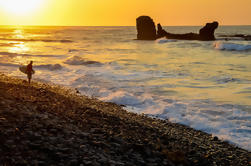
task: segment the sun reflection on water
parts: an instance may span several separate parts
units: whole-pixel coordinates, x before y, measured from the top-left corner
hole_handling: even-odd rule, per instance
[[[26,38],[24,37],[24,33],[22,29],[18,29],[14,30],[12,38],[13,37],[14,38],[22,39]]]
[[[15,44],[11,47],[9,48],[9,52],[14,53],[25,53],[29,51],[31,49],[26,45],[23,43],[25,42],[20,42],[16,44]]]
[[[12,47],[9,48],[9,52],[14,53],[19,53],[23,54],[29,51],[31,49],[23,42],[14,42]],[[23,29],[20,28],[13,31],[13,33],[12,38],[15,39],[25,39],[25,35]]]
[[[25,58],[22,56],[18,56],[14,58],[13,61],[20,65],[26,65],[28,62],[27,58]]]
[[[8,52],[18,54],[18,56],[13,57],[12,60],[13,61],[18,64],[22,65],[26,64],[28,60],[26,55],[25,57],[24,54],[26,54],[32,49],[27,45],[29,44],[22,41],[13,41],[9,43],[13,44],[8,48]],[[26,37],[25,33],[21,27],[20,27],[16,29],[12,32],[12,34],[11,38],[14,39],[26,39]]]

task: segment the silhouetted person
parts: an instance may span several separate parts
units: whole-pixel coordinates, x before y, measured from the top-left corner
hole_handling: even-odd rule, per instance
[[[33,70],[32,66],[33,62],[34,61],[30,61],[30,62],[27,66],[26,71],[29,84],[30,84],[31,78],[32,78]]]

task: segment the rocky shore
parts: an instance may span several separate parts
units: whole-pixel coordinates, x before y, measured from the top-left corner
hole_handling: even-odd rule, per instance
[[[238,166],[251,164],[251,153],[203,132],[195,130],[185,126],[147,117],[143,115],[139,115],[125,111],[122,107],[115,104],[102,102],[96,99],[91,99],[81,95],[77,92],[63,87],[37,82],[33,82],[30,86],[26,81],[0,74],[0,164],[5,166],[12,165],[88,165],[126,165],[130,166],[135,165],[147,165],[151,166],[158,165],[189,165],[193,166],[200,165],[228,165]]]

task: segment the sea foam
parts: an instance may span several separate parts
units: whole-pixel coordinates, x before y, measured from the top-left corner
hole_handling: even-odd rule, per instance
[[[178,40],[172,39],[161,38],[155,41],[158,43],[161,44],[172,42],[176,42]]]
[[[245,44],[228,43],[221,42],[215,42],[214,44],[214,48],[218,50],[234,51],[247,51],[251,50],[251,45]]]

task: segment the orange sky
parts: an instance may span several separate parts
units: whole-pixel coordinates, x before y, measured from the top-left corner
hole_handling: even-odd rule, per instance
[[[217,20],[222,25],[251,25],[251,0],[174,0],[0,0],[0,25],[64,25],[68,26],[72,25],[77,26],[100,26],[119,25],[123,26],[128,25],[135,25],[135,18],[141,15],[148,15],[152,17],[156,23],[160,22],[164,25],[204,25],[205,22]],[[39,1],[39,3],[26,9],[31,1]],[[9,5],[7,8],[3,1],[12,1],[13,5]],[[15,5],[17,1],[23,1],[22,5],[27,5],[25,6]],[[18,9],[24,9],[19,11]]]

